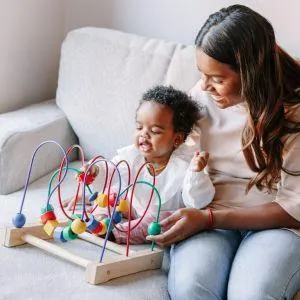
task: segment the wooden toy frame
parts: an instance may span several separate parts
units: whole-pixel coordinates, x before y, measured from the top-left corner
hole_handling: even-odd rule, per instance
[[[120,255],[117,256],[110,256],[106,255],[106,262],[91,261],[71,252],[56,244],[51,243],[46,240],[53,239],[47,235],[43,229],[43,224],[38,223],[25,226],[23,228],[7,227],[0,229],[0,242],[2,246],[9,247],[19,246],[27,243],[58,256],[84,268],[85,270],[85,280],[91,284],[98,284],[103,283],[115,278],[135,273],[142,271],[161,268],[163,256],[163,250],[156,247],[152,252],[150,248],[138,251],[132,250],[129,251],[129,256],[125,256],[125,246],[119,245],[108,240],[105,248]],[[104,245],[104,239],[86,232],[77,236],[81,239],[100,246]],[[60,226],[64,226],[68,223],[65,221],[59,222]]]

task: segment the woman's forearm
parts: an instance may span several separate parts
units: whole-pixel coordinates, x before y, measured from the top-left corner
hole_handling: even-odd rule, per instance
[[[273,203],[268,203],[251,207],[233,209],[219,210],[214,211],[214,223],[212,227],[222,229],[241,229],[239,230],[248,229],[259,230],[259,229],[282,228],[282,227],[293,228],[300,228],[300,222],[295,219],[286,212],[278,203],[272,202]]]

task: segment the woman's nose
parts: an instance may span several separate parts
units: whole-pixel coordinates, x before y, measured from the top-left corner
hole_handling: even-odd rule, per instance
[[[204,77],[201,78],[201,82],[200,84],[201,88],[203,91],[207,91],[209,88],[209,83],[208,78]]]

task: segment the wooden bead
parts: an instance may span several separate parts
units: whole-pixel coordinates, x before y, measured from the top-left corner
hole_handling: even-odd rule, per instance
[[[13,223],[16,228],[22,228],[24,225],[26,221],[26,219],[25,215],[21,213],[17,213],[15,217],[13,219]]]
[[[101,194],[97,197],[96,201],[99,206],[103,208],[108,206],[108,195],[105,194]]]
[[[56,216],[53,210],[49,210],[51,211],[48,211],[41,215],[41,220],[43,224],[46,224],[47,221],[52,220],[56,220]]]
[[[161,230],[161,225],[157,222],[153,222],[149,224],[148,229],[148,234],[151,235],[156,235],[160,234]]]
[[[121,199],[119,202],[118,206],[116,208],[117,211],[122,213],[126,213],[128,210],[129,209],[127,201],[125,199]]]
[[[56,227],[53,233],[53,238],[55,241],[66,242],[68,241],[63,238],[63,233],[62,235],[64,228],[65,227]]]
[[[81,182],[84,182],[84,177],[85,179],[85,181],[86,185],[90,185],[94,181],[95,177],[90,173],[87,174],[85,178],[85,172],[82,172],[77,175],[77,180]]]
[[[88,215],[89,220],[87,221],[86,225],[88,229],[88,230],[92,231],[97,228],[99,223],[95,218],[93,215],[89,214]]]
[[[98,192],[97,191],[93,193],[92,193],[89,198],[89,202],[91,202],[95,201],[95,200],[98,196]]]
[[[43,214],[47,212],[48,211],[54,211],[54,209],[52,205],[51,204],[47,204],[46,206],[41,209],[41,214]]]
[[[107,230],[107,226],[105,222],[103,221],[100,222],[100,223],[102,226],[102,228],[100,232],[98,232],[99,235],[103,235],[106,234]]]
[[[105,218],[100,222],[103,222],[106,226],[106,232],[108,229],[108,227],[110,223],[110,218]],[[111,224],[110,229],[111,232],[114,228],[113,224]]]
[[[55,228],[59,226],[59,222],[56,220],[48,220],[44,226],[43,228],[44,230],[48,235],[48,236],[52,237],[53,233],[55,229]]]
[[[122,213],[115,211],[114,215],[113,216],[113,220],[115,224],[116,222],[116,224],[120,222],[122,219]]]
[[[117,194],[115,193],[111,193],[109,196],[109,204],[112,208],[114,206],[117,196]]]
[[[103,227],[103,223],[96,221],[97,223],[97,227],[94,229],[90,231],[94,234],[98,234],[102,231]],[[106,230],[105,231],[106,233]]]
[[[70,226],[68,226],[64,228],[62,234],[63,238],[68,241],[69,240],[73,240],[77,238],[77,234],[75,234],[72,230]]]
[[[73,233],[77,234],[81,234],[81,233],[85,232],[86,228],[86,223],[80,219],[76,219],[72,222],[71,226],[71,230],[72,228]]]

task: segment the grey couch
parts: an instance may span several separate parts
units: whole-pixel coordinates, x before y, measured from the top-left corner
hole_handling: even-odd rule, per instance
[[[37,145],[46,140],[55,140],[65,148],[78,142],[83,148],[87,159],[99,154],[109,158],[113,156],[117,148],[127,145],[132,142],[132,135],[135,124],[134,120],[135,110],[142,93],[148,88],[159,83],[170,84],[187,91],[200,79],[194,63],[194,47],[134,35],[100,28],[83,28],[69,33],[62,46],[57,94],[56,99],[39,103],[11,112],[0,115],[0,194],[0,228],[11,224],[11,220],[19,209],[30,158]],[[166,274],[161,270],[147,271],[116,279],[104,284],[93,286],[84,281],[84,273],[81,268],[29,245],[10,248],[0,247],[0,299],[88,299],[95,297],[110,299],[168,299]],[[40,209],[47,196],[48,181],[53,170],[57,169],[62,158],[56,146],[47,144],[40,149],[34,162],[30,186],[25,200],[24,211],[28,223],[39,221]],[[99,258],[99,247],[77,240],[64,246],[73,251],[89,259],[95,260]],[[73,175],[68,177],[62,188],[63,197],[68,197],[76,192]],[[56,207],[57,217],[62,217],[55,196],[52,201]],[[78,162],[74,161],[73,165],[78,166]]]
[[[39,103],[11,112],[0,115],[0,195],[0,228],[11,224],[11,219],[18,212],[29,162],[32,154],[37,145],[46,140],[55,140],[65,148],[72,144],[79,143],[83,148],[87,159],[99,154],[111,159],[117,148],[130,144],[134,125],[134,114],[139,99],[144,90],[158,83],[171,84],[178,88],[188,91],[200,78],[194,62],[194,47],[100,28],[83,28],[69,33],[62,46],[57,94],[56,99]],[[28,245],[11,248],[0,247],[0,299],[90,299],[94,298],[127,300],[142,299],[169,300],[167,290],[167,278],[163,270],[146,271],[123,277],[95,286],[85,282],[82,268]],[[39,221],[40,207],[47,197],[48,180],[53,170],[57,169],[61,160],[61,153],[52,145],[46,145],[38,152],[34,165],[31,180],[24,207],[27,223]],[[65,247],[87,258],[95,260],[99,258],[99,247],[76,239],[71,243],[67,243]],[[63,198],[74,194],[74,178],[70,175],[62,187]],[[54,197],[53,201],[58,217],[62,217]],[[77,157],[73,157],[73,166],[78,166]]]

